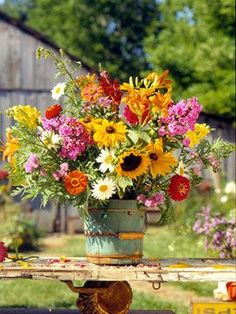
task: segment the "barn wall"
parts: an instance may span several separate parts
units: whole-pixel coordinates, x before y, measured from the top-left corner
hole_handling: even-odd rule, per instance
[[[53,101],[51,97],[50,91],[60,79],[55,80],[55,75],[56,71],[55,67],[50,60],[46,59],[37,60],[35,54],[38,47],[44,47],[48,49],[53,50],[51,47],[46,45],[36,38],[24,32],[20,29],[12,25],[0,20],[0,112],[4,112],[8,108],[17,104],[29,104],[37,107],[43,112],[47,106],[51,105]],[[0,139],[5,141],[5,128],[11,125],[11,120],[1,115],[0,116]],[[78,75],[86,73],[88,72],[82,68]]]

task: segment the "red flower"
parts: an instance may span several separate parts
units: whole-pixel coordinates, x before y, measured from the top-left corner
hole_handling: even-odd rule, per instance
[[[9,174],[8,173],[6,170],[0,169],[0,180],[3,180],[8,177]]]
[[[174,175],[171,179],[168,189],[168,193],[171,198],[176,201],[181,201],[187,198],[190,188],[190,181],[185,177],[178,175]]]
[[[51,119],[56,117],[61,113],[62,109],[61,105],[57,104],[55,104],[47,108],[45,115],[45,116],[47,119]]]
[[[124,111],[124,115],[128,123],[133,124],[137,124],[139,122],[138,117],[135,113],[132,112],[128,106],[125,106]]]
[[[124,109],[124,115],[126,119],[127,122],[134,125],[134,124],[138,124],[139,120],[137,115],[132,111],[130,110],[129,106],[126,105]],[[146,108],[142,115],[141,123],[146,122],[146,124],[149,122],[150,118],[147,119],[148,113],[149,115],[149,109],[147,105]]]
[[[227,282],[226,286],[228,294],[229,297],[231,301],[236,301],[236,282]]]
[[[5,259],[6,258],[8,257],[7,250],[7,249],[2,241],[1,243],[0,241],[0,262],[3,262]]]
[[[111,80],[107,72],[106,71],[102,71],[100,74],[99,81],[100,85],[102,88],[105,94],[111,98],[114,103],[114,104],[118,105],[120,104],[123,93],[122,92],[120,89],[120,85],[117,80]]]

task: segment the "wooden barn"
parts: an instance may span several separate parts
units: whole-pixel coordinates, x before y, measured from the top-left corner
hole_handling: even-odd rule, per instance
[[[44,59],[40,60],[36,60],[35,53],[38,47],[45,47],[58,53],[59,47],[48,39],[43,35],[13,18],[0,11],[0,107],[0,111],[4,111],[8,108],[17,104],[30,104],[36,106],[43,112],[47,106],[52,104],[51,92],[50,91],[55,84],[55,68],[50,61]],[[233,120],[207,114],[202,114],[200,120],[207,123],[216,130],[213,134],[215,138],[220,136],[225,140],[235,143],[235,130],[233,127]],[[73,225],[78,223],[76,219],[76,212],[71,209],[60,207],[54,208],[54,231],[59,229],[69,231],[74,228]],[[228,181],[235,180],[235,154],[231,154],[233,155],[224,162],[224,172]],[[0,114],[0,140],[5,141],[5,129],[11,125],[11,120]],[[46,226],[50,220],[48,217],[50,211],[40,214],[41,211],[36,211],[38,216],[38,220],[42,219],[41,225]],[[81,70],[81,74],[91,71],[89,67],[84,64]],[[67,54],[70,59],[76,59],[72,55]],[[214,177],[216,185],[220,178]],[[52,225],[48,225],[45,229],[50,230]]]
[[[46,59],[36,60],[35,54],[38,47],[45,47],[55,52],[59,50],[57,46],[43,35],[13,18],[0,11],[0,98],[0,111],[4,111],[5,109],[17,104],[29,104],[37,106],[42,112],[47,106],[52,104],[51,92],[50,91],[55,84],[55,73],[56,69],[52,63]],[[3,140],[6,127],[12,122],[2,116],[0,122],[1,139]],[[88,66],[82,65],[81,74],[90,71]],[[67,53],[68,57],[75,60],[76,58]]]

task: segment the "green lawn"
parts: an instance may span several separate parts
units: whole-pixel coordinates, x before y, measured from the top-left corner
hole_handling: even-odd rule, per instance
[[[0,307],[31,307],[64,308],[75,308],[76,294],[71,293],[65,284],[59,282],[49,281],[13,280],[9,280],[0,282]],[[152,290],[148,286],[147,290],[134,287],[133,292],[134,296],[132,306],[133,309],[171,309],[179,314],[187,314],[189,307],[189,294],[192,293],[196,296],[212,296],[212,290],[217,286],[213,283],[207,283],[207,285],[203,283],[173,283],[171,284],[164,284],[159,293]],[[178,235],[172,228],[164,227],[159,228],[149,227],[146,233],[144,247],[144,252],[146,257],[206,257],[207,253],[204,251],[202,242],[197,241],[193,238]],[[47,246],[42,246],[41,255],[54,256],[59,256],[63,255],[70,256],[84,256],[84,238],[81,234],[72,237],[62,236],[61,238],[53,237],[49,242],[47,238],[47,244],[51,241],[51,247]],[[181,296],[181,300],[176,296],[176,292]],[[56,242],[61,242],[60,246]]]

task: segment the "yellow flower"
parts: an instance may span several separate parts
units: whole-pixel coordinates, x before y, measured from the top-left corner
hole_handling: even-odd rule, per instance
[[[112,121],[108,121],[107,119],[103,119],[100,124],[93,124],[93,126],[95,130],[94,137],[94,141],[98,143],[96,144],[100,147],[104,146],[107,147],[113,147],[117,144],[121,142],[125,141],[126,137],[125,135],[126,131],[126,126],[121,121],[116,123]]]
[[[14,157],[15,152],[19,149],[19,143],[18,139],[12,136],[12,130],[9,128],[7,128],[6,131],[7,139],[7,143],[6,141],[5,147],[1,147],[0,150],[3,151],[3,159],[4,161],[7,157],[8,162],[12,165],[14,165],[15,158]]]
[[[204,123],[202,124],[195,124],[195,127],[193,131],[187,131],[186,133],[186,137],[189,141],[190,139],[189,147],[193,148],[195,146],[204,138],[208,135],[210,131],[209,126],[208,126]]]
[[[136,179],[139,176],[146,173],[150,164],[150,162],[148,156],[139,152],[135,150],[131,150],[126,152],[125,152],[120,156],[118,166],[117,164],[116,170],[118,175],[120,176],[124,176],[128,177],[132,179]]]
[[[162,139],[158,139],[155,143],[151,143],[147,145],[148,154],[150,162],[150,172],[154,179],[157,175],[161,175],[164,176],[172,171],[172,167],[176,166],[178,162],[176,157],[170,152],[164,152]]]
[[[25,126],[31,129],[35,129],[38,125],[39,117],[40,117],[40,113],[37,109],[36,107],[33,107],[29,105],[17,105],[7,110],[7,114],[15,120],[24,126]]]
[[[83,124],[85,128],[86,128],[89,133],[90,133],[96,129],[94,128],[98,125],[101,125],[102,121],[103,120],[99,118],[95,119],[91,118],[93,117],[88,116],[84,118],[82,118],[79,120],[81,124]]]
[[[87,85],[91,83],[96,83],[96,74],[92,74],[88,73],[90,74],[80,76],[75,79],[75,85],[80,88],[82,89],[83,88]]]

